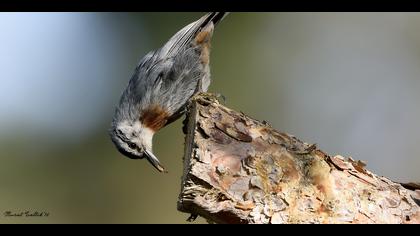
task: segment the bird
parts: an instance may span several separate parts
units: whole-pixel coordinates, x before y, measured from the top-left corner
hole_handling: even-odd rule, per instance
[[[210,45],[215,26],[225,18],[228,12],[210,12],[184,27],[176,33],[159,49],[149,52],[141,59],[120,98],[119,102],[116,106],[109,131],[112,141],[120,153],[131,159],[147,159],[159,172],[167,172],[153,152],[152,143],[154,134],[164,127],[178,119],[184,114],[189,99],[198,93],[207,91],[211,81],[210,76]]]

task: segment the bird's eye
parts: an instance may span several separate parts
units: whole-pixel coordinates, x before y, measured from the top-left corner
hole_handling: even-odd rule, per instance
[[[137,145],[136,147],[136,144],[132,143],[128,143],[128,146],[132,149],[136,149]]]

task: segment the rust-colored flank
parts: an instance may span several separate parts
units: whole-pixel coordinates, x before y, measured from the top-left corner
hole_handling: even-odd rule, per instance
[[[150,106],[144,110],[140,117],[140,120],[145,127],[147,127],[156,132],[157,131],[166,125],[169,115],[161,106],[157,105],[152,105]]]

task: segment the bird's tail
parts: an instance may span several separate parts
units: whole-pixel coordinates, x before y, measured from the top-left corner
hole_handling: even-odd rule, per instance
[[[210,22],[211,22],[215,25],[224,19],[229,13],[230,12],[212,12],[207,14],[201,18],[196,22],[202,22],[200,26],[201,28],[205,28],[209,23]]]
[[[162,53],[167,55],[173,54],[175,55],[179,50],[184,48],[185,46],[190,44],[193,39],[197,36],[197,34],[201,32],[201,30],[207,28],[211,22],[215,26],[225,18],[228,12],[212,12],[205,15],[198,20],[186,26],[176,33],[165,45],[162,49]]]

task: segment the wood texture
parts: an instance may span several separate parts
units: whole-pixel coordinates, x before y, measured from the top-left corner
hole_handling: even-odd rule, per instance
[[[292,135],[276,131],[265,122],[261,122],[221,105],[211,94],[201,94],[193,99],[189,107],[186,124],[186,138],[184,164],[181,191],[178,201],[178,210],[205,217],[209,222],[222,223],[391,223],[420,223],[419,192],[415,187],[408,189],[384,177],[378,176],[366,169],[364,162],[340,156],[330,156],[316,147],[316,145],[304,143]]]

